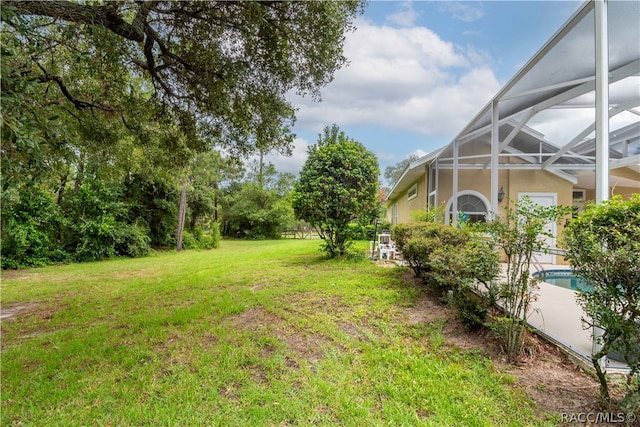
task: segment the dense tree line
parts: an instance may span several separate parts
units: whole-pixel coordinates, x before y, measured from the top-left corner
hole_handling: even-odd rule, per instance
[[[232,234],[248,236],[247,226],[221,220],[224,208],[229,219],[234,212],[230,207],[246,200],[233,191],[245,191],[265,209],[281,209],[259,192],[277,190],[262,186],[251,193],[248,184],[237,184],[242,172],[238,160],[257,152],[273,150],[287,155],[290,150],[294,109],[284,97],[290,90],[318,98],[320,89],[346,61],[342,53],[343,40],[362,4],[358,2],[165,2],[157,1],[75,2],[63,1],[4,1],[1,10],[1,37],[2,263],[3,268],[76,260],[87,260],[119,255],[137,256],[156,246],[214,246],[218,221]]]

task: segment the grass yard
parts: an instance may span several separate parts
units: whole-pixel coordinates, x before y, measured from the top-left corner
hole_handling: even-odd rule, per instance
[[[514,386],[514,378],[497,371],[492,362],[475,351],[463,350],[447,342],[442,336],[443,321],[411,322],[411,311],[422,290],[402,281],[407,272],[399,268],[382,268],[367,260],[324,260],[318,249],[319,240],[285,240],[260,242],[223,241],[219,250],[158,253],[152,257],[53,267],[3,273],[1,291],[3,315],[10,317],[2,321],[1,392],[1,425],[71,426],[76,425],[163,425],[186,426],[219,425],[346,425],[507,426],[556,425],[559,416],[543,414],[523,391]]]

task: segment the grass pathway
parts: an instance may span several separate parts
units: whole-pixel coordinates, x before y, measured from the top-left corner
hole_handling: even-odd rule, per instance
[[[534,403],[512,385],[513,379],[496,371],[490,360],[447,344],[441,334],[443,322],[408,322],[420,290],[403,282],[401,269],[383,269],[366,260],[324,260],[318,251],[318,241],[285,240],[260,242],[224,241],[218,250],[159,253],[151,257],[55,267],[3,273],[1,291],[3,313],[13,313],[10,319],[2,321],[1,425],[194,425],[351,425],[500,426],[554,425],[554,418],[536,419]]]

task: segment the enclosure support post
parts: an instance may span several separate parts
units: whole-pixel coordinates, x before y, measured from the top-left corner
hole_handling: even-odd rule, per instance
[[[491,143],[491,177],[490,181],[491,207],[491,212],[487,213],[490,214],[492,219],[498,215],[499,211],[498,191],[499,183],[498,185],[499,171],[499,147],[500,143],[499,138],[499,115],[498,102],[494,101],[491,108],[492,114]]]
[[[458,226],[458,182],[459,152],[458,141],[454,139],[453,144],[453,172],[452,195],[452,203],[451,208],[452,218],[452,222],[454,226]]]
[[[596,204],[609,199],[609,84],[608,36],[607,21],[607,0],[595,0],[595,71],[596,123],[596,181],[595,185],[596,191]]]
[[[439,172],[440,174],[439,167],[439,160],[437,157],[435,160],[435,185],[434,192],[435,190],[434,201],[434,208],[437,208],[439,203],[438,191],[439,187]]]
[[[607,0],[594,0],[595,30],[595,82],[596,116],[595,124],[596,136],[596,148],[595,195],[596,203],[601,203],[609,199],[609,70],[608,47],[608,31]],[[592,354],[599,352],[602,347],[600,343],[603,332],[601,328],[595,326],[593,333]],[[601,367],[606,365],[606,356],[600,360]]]

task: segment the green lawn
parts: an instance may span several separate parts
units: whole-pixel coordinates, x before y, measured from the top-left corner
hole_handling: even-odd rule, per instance
[[[439,426],[554,425],[552,416],[538,421],[534,404],[512,384],[514,379],[495,370],[490,360],[446,344],[441,333],[443,323],[409,324],[408,313],[421,291],[401,281],[403,270],[378,267],[367,260],[324,260],[318,250],[319,241],[282,240],[262,242],[224,241],[218,250],[162,253],[146,258],[52,267],[3,274],[1,292],[3,310],[21,307],[13,319],[2,322],[1,425],[154,425],[194,426],[209,425],[428,425]]]

